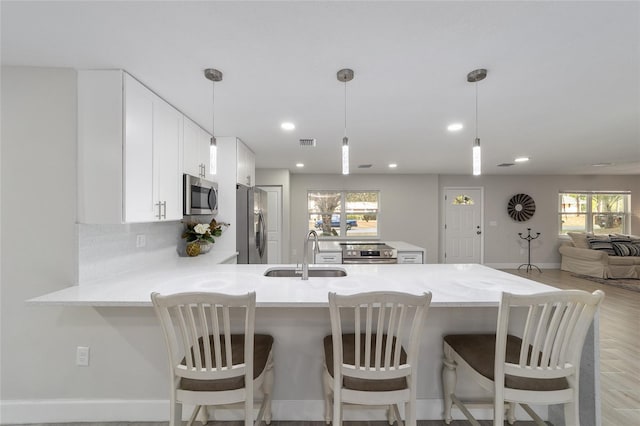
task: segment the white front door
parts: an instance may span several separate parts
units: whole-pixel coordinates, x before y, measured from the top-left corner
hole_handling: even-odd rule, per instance
[[[272,264],[282,264],[282,186],[260,186],[259,188],[267,192],[267,263]]]
[[[483,232],[482,225],[482,188],[445,188],[444,195],[445,214],[444,235],[445,248],[444,257],[444,263],[482,263]]]

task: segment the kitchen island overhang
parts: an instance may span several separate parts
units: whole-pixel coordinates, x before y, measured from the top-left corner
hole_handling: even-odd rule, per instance
[[[497,312],[501,291],[528,295],[557,289],[528,279],[476,264],[455,265],[439,264],[409,265],[339,265],[348,272],[346,277],[326,278],[311,277],[306,282],[299,278],[265,277],[263,272],[277,265],[213,265],[203,261],[194,262],[180,257],[174,262],[74,286],[26,301],[30,305],[89,306],[101,311],[105,308],[151,308],[150,293],[154,291],[165,294],[189,291],[209,291],[237,294],[255,291],[257,300],[256,331],[272,333],[275,339],[276,382],[274,392],[274,420],[323,420],[320,366],[322,362],[321,340],[330,330],[327,293],[331,291],[346,294],[368,291],[389,290],[418,294],[429,290],[433,295],[420,350],[423,361],[419,366],[418,419],[440,419],[442,408],[441,384],[442,336],[449,333],[495,331]],[[583,425],[600,425],[599,407],[597,318],[585,342],[581,370],[581,420]],[[467,395],[481,397],[486,395],[471,383],[464,383],[464,377],[461,384]],[[382,419],[378,413],[354,412],[352,418],[365,420]],[[555,425],[562,416],[562,407],[551,407],[548,417]],[[482,418],[491,418],[490,410],[475,411]],[[314,265],[315,268],[332,268],[332,265]]]

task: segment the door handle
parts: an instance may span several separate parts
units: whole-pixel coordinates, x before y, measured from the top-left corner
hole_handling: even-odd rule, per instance
[[[477,226],[477,235],[479,235],[483,232],[480,230],[480,226]]]
[[[260,211],[259,215],[259,219],[260,237],[259,251],[261,258],[264,254],[266,243],[266,225],[264,219],[264,217]]]

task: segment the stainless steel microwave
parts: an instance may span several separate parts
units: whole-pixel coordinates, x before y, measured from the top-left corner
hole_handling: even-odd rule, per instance
[[[198,177],[185,174],[183,176],[184,189],[183,194],[183,215],[208,215],[217,214],[218,208],[218,187],[217,183],[208,181]]]

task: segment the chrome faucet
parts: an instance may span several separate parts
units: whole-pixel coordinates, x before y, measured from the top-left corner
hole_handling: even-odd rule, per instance
[[[308,269],[309,265],[308,252],[309,241],[311,237],[313,237],[314,243],[314,253],[319,253],[318,236],[315,230],[310,230],[306,236],[304,242],[303,252],[302,269],[302,280],[308,280]]]

